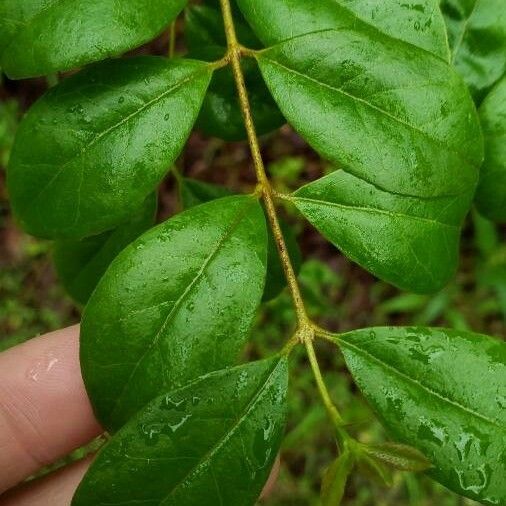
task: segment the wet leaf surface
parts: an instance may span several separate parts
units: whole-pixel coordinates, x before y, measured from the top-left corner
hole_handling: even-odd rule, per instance
[[[77,241],[57,241],[54,246],[53,258],[59,279],[69,294],[80,304],[85,305],[93,291],[114,258],[127,246],[147,230],[154,225],[157,206],[157,198],[155,193],[148,198],[143,206],[129,221],[113,230],[96,236]]]
[[[502,223],[506,222],[506,78],[503,78],[485,99],[480,109],[480,117],[485,140],[485,161],[480,172],[480,180],[476,197],[476,204],[481,213],[489,219]]]
[[[506,346],[504,342],[485,336],[464,331],[422,328],[399,328],[391,327],[358,330],[336,337],[353,377],[387,428],[395,438],[420,450],[435,467],[428,473],[453,491],[486,504],[497,505],[506,502],[505,461],[506,435]]]
[[[285,358],[274,358],[218,372],[199,378],[188,385],[160,396],[146,406],[119,431],[99,454],[77,491],[72,506],[98,506],[132,504],[174,506],[214,505],[233,506],[247,506],[255,503],[267,479],[280,445],[284,427],[288,381],[287,362]]]
[[[267,0],[237,0],[238,5],[262,42],[267,46],[307,33],[330,29],[357,29],[368,26],[378,30],[392,37],[409,43],[424,49],[448,61],[449,51],[444,20],[436,0],[416,0],[408,2],[404,0],[383,0],[379,2],[375,0],[320,0],[316,2],[307,2],[307,0],[281,0],[277,1]]]
[[[267,236],[264,215],[256,197],[238,196],[217,200],[191,209],[150,230],[129,246],[115,259],[93,294],[85,310],[81,328],[81,366],[86,386],[98,417],[108,430],[117,430],[139,409],[159,394],[170,390],[200,375],[234,364],[249,335],[263,291],[266,267]]]
[[[445,15],[452,54],[451,60],[470,88],[476,100],[480,103],[489,88],[502,77],[506,70],[506,7],[503,0],[441,0],[441,8]]]
[[[118,55],[147,42],[155,37],[173,20],[186,4],[188,0],[86,0],[32,0],[28,1],[4,0],[0,4],[0,65],[11,78],[24,78],[50,74],[58,71],[69,70],[96,61]]]
[[[276,243],[271,230],[269,226],[268,235],[267,274],[263,297],[262,301],[269,301],[277,297],[287,285],[286,279],[277,248]],[[180,189],[181,199],[186,209],[230,194],[232,193],[224,187],[186,178],[180,182]],[[302,263],[302,256],[294,229],[285,222],[280,219],[280,223],[290,257],[296,274],[299,273]]]
[[[109,230],[127,220],[155,188],[181,151],[194,124],[212,74],[212,68],[206,63],[188,60],[169,60],[157,57],[139,57],[100,63],[87,68],[76,75],[66,79],[43,96],[30,110],[20,125],[12,153],[8,173],[8,186],[14,212],[24,229],[34,235],[50,238],[79,239]]]

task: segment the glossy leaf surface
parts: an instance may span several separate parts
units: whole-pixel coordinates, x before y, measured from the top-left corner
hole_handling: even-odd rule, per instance
[[[12,78],[27,78],[67,70],[123,53],[128,50],[141,45],[155,37],[173,20],[186,4],[187,0],[24,0],[1,0],[0,5],[0,66]]]
[[[374,32],[342,29],[303,35],[280,44],[259,54],[258,60],[267,83],[286,118],[319,153],[342,169],[342,173],[331,177],[331,185],[343,187],[345,195],[324,187],[329,180],[306,188],[296,197],[306,197],[302,211],[328,238],[349,256],[376,275],[403,288],[423,292],[439,290],[456,270],[459,229],[472,200],[482,157],[481,132],[474,105],[462,80],[446,63],[424,51]],[[331,203],[312,202],[317,190]],[[373,201],[364,200],[364,189]],[[432,259],[434,252],[441,254]]]
[[[352,332],[336,337],[342,349],[348,366],[355,380],[386,426],[395,438],[420,450],[435,467],[428,473],[456,493],[481,501],[485,504],[503,504],[506,500],[506,462],[504,458],[506,445],[506,346],[504,342],[470,332],[440,329],[418,328],[377,328]]]
[[[480,102],[486,92],[506,72],[506,8],[504,0],[441,0],[441,7],[445,15],[452,54],[451,60],[470,88],[476,99]]]
[[[288,381],[287,360],[275,358],[209,374],[180,389],[165,394],[153,401],[124,426],[100,453],[76,493],[72,506],[97,506],[115,504],[134,504],[173,506],[215,505],[232,506],[247,506],[255,504],[268,476],[280,445],[284,424]]]
[[[269,46],[303,34],[330,29],[360,29],[366,25],[372,26],[390,36],[422,48],[448,61],[449,53],[444,20],[438,8],[437,0],[416,0],[408,2],[401,0],[323,0],[311,3],[306,0],[236,0],[239,6],[256,33],[265,45]]]
[[[212,67],[205,63],[187,60],[169,60],[157,57],[140,57],[99,63],[84,70],[53,88],[34,105],[19,127],[8,170],[8,185],[14,212],[25,229],[34,235],[53,238],[81,238],[108,230],[125,221],[144,201],[154,189],[181,151],[195,121],[212,74]]]
[[[267,240],[265,220],[260,204],[253,196],[238,196],[218,200],[191,209],[150,230],[129,246],[115,259],[98,285],[85,310],[81,330],[81,366],[86,386],[98,417],[108,430],[116,430],[151,399],[200,375],[234,364],[248,336],[262,295],[265,277]]]
[[[231,69],[227,67],[219,70],[215,73],[203,104],[201,113],[198,119],[198,125],[205,134],[231,141],[243,140],[247,138],[237,95],[237,90]],[[225,54],[227,43],[220,9],[198,4],[187,9],[187,19],[186,40],[191,56],[208,61],[216,61]],[[280,127],[285,121],[264,82],[257,65],[252,59],[242,61],[242,67],[247,87],[255,125],[258,134],[263,135]],[[236,19],[236,29],[238,40],[247,47],[258,49],[263,47],[239,13]]]
[[[286,279],[277,248],[271,229],[268,227],[268,236],[267,269],[266,281],[262,301],[269,301],[277,297],[287,285]],[[185,208],[189,208],[215,199],[230,195],[230,191],[223,187],[187,178],[184,178],[180,184],[181,199]],[[285,222],[280,219],[280,224],[295,273],[299,274],[302,263],[302,256],[294,229]]]
[[[91,294],[112,261],[122,250],[148,229],[154,225],[157,205],[157,198],[154,194],[148,198],[143,206],[129,221],[110,231],[78,241],[57,241],[54,247],[53,259],[60,280],[69,294],[79,303],[85,305]]]
[[[476,203],[481,213],[490,219],[500,222],[506,222],[506,78],[503,78],[485,99],[480,109],[480,115],[485,141],[485,160],[480,173],[480,181],[476,197]]]
[[[470,204],[471,194],[464,197],[453,196],[437,198],[409,197],[385,191],[343,170],[338,170],[300,189],[291,197],[296,206],[323,235],[350,258],[375,275],[399,287],[422,293],[431,292],[445,285],[455,272],[459,257],[459,241],[462,219]]]

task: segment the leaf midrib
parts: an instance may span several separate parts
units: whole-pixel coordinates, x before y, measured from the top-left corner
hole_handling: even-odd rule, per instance
[[[339,209],[357,211],[374,214],[382,214],[392,218],[403,218],[422,222],[455,230],[459,230],[460,227],[427,218],[396,212],[393,212],[377,208],[358,206],[347,205],[304,197],[300,197],[295,195],[290,199],[297,201],[307,202],[313,204],[323,206],[341,208]]]
[[[504,432],[506,431],[506,427],[500,424],[495,420],[488,417],[469,408],[433,389],[424,384],[420,381],[407,375],[407,374],[365,350],[347,340],[343,339],[344,335],[339,336],[337,335],[333,337],[343,346],[351,348],[357,353],[370,359],[386,369],[392,372],[403,379],[407,382],[417,386],[431,395],[438,398],[439,400],[449,404],[458,409],[479,419],[488,423]]]
[[[415,132],[445,150],[449,151],[457,157],[461,163],[471,167],[472,165],[467,159],[452,146],[447,145],[438,138],[433,137],[416,126],[397,117],[385,110],[369,102],[362,98],[335,87],[294,69],[289,67],[274,59],[266,56],[267,52],[262,52],[256,57],[259,59],[263,58],[269,62],[301,78],[309,81],[323,88],[326,88],[341,94],[354,101],[360,102],[369,108],[385,116],[391,120]],[[325,32],[333,32],[336,30],[325,30]],[[290,40],[284,41],[289,43]]]
[[[120,407],[121,401],[130,383],[136,374],[138,369],[144,360],[157,344],[165,330],[179,309],[181,305],[196,284],[197,284],[224,244],[233,234],[247,213],[249,209],[257,200],[253,200],[246,202],[241,212],[239,212],[227,231],[219,240],[215,247],[207,257],[194,277],[176,301],[168,313],[150,345],[145,348],[145,350],[135,364],[120,393],[111,409],[110,420],[114,420],[117,411]]]
[[[261,399],[273,377],[282,362],[279,360],[274,366],[272,370],[255,393],[246,406],[242,414],[234,422],[230,428],[217,442],[196,464],[169,492],[160,502],[160,506],[162,506],[169,497],[201,468],[206,462],[211,460],[214,456],[235,433],[240,426]]]
[[[180,88],[200,75],[208,71],[211,65],[205,64],[202,68],[192,73],[182,80],[144,104],[140,107],[109,127],[94,135],[90,141],[75,153],[72,157],[62,164],[50,180],[30,202],[27,209],[32,209],[39,199],[58,178],[63,173],[64,169],[87,153],[90,149],[102,139],[134,118]]]

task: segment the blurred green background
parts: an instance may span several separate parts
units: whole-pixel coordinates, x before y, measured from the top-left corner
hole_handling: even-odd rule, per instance
[[[506,232],[473,213],[469,216],[463,237],[461,265],[456,279],[441,292],[429,297],[402,292],[376,279],[348,261],[290,208],[282,208],[286,220],[295,228],[304,258],[300,280],[311,316],[323,326],[338,331],[368,326],[396,324],[446,326],[483,332],[503,339],[506,335]],[[50,242],[37,240],[23,233],[16,225],[10,213],[5,183],[5,169],[16,126],[23,112],[48,86],[44,79],[18,82],[4,81],[0,86],[0,350],[39,334],[78,322],[80,311],[62,290],[52,266]],[[304,355],[296,351],[292,360],[291,390],[287,436],[282,449],[280,478],[274,493],[264,502],[270,506],[317,505],[321,476],[335,455],[335,444]],[[226,144],[195,132],[177,165],[185,176],[225,185],[234,190],[251,190],[255,185],[247,145],[243,143]],[[345,505],[450,506],[477,504],[453,494],[425,477],[397,473],[389,488],[360,475],[354,475],[347,490]],[[283,127],[280,131],[262,139],[263,151],[273,183],[279,191],[290,191],[330,170],[289,127]],[[324,343],[318,347],[319,357],[334,400],[344,414],[352,432],[363,441],[382,441],[387,437],[350,380],[337,350]],[[280,348],[293,329],[294,315],[289,296],[285,291],[276,299],[262,306],[246,355],[250,358],[262,357]],[[163,220],[180,209],[174,181],[169,175],[161,186],[159,220]],[[162,38],[139,52],[161,53],[167,41]]]

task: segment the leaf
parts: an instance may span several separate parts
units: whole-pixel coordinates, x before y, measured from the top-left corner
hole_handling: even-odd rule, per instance
[[[506,71],[506,12],[504,0],[441,0],[441,7],[445,15],[452,54],[451,60],[470,88],[476,100],[481,101],[487,90],[497,82]]]
[[[446,63],[422,50],[371,31],[342,29],[323,31],[294,38],[260,53],[258,59],[264,77],[284,115],[300,134],[325,158],[338,165],[341,171],[308,186],[295,195],[295,204],[322,233],[346,254],[379,277],[401,287],[418,292],[437,291],[450,279],[456,268],[460,227],[472,201],[482,156],[481,133],[473,103],[463,82]]]
[[[274,237],[269,226],[268,230],[267,273],[263,297],[262,301],[269,301],[277,297],[286,286],[287,282],[281,262]],[[189,208],[202,203],[231,194],[231,192],[222,186],[210,184],[187,178],[184,178],[180,183],[180,192],[184,208]],[[295,273],[298,275],[302,264],[302,256],[294,230],[287,223],[280,219],[280,224]]]
[[[506,346],[504,342],[470,332],[419,327],[415,328],[378,328],[360,330],[337,336],[336,340],[342,348],[346,362],[356,382],[393,436],[401,442],[414,447],[423,453],[434,466],[428,474],[455,492],[487,504],[503,504],[506,500],[505,463],[504,456],[506,440]]]
[[[216,71],[203,104],[198,121],[198,125],[206,135],[221,138],[228,141],[245,140],[247,136],[238,99],[236,85],[231,68],[227,67]],[[227,45],[222,16],[219,9],[202,5],[196,5],[187,9],[186,37],[187,45],[192,56],[208,61],[217,60],[225,54]],[[250,101],[255,126],[259,135],[263,135],[279,128],[285,121],[265,84],[255,61],[244,59],[241,63]],[[236,21],[236,29],[239,40],[246,46],[252,48],[263,47],[241,16]]]
[[[322,506],[336,506],[340,505],[344,495],[346,485],[348,478],[352,471],[355,464],[354,456],[346,449],[329,467],[326,471],[322,481],[321,494]]]
[[[223,186],[212,184],[189,178],[181,178],[179,182],[179,186],[181,202],[184,209],[188,209],[210,201],[229,196],[233,194],[229,189]]]
[[[506,76],[498,84],[486,98],[480,109],[480,117],[485,140],[485,161],[481,169],[479,182],[476,198],[477,207],[483,215],[492,220],[499,222],[506,222]]]
[[[143,44],[157,36],[174,19],[186,4],[187,0],[32,0],[28,1],[4,0],[0,4],[0,65],[9,77],[18,79],[50,74],[59,71],[69,70],[89,63],[118,55]]]
[[[181,151],[195,121],[212,74],[212,65],[190,60],[169,60],[158,57],[138,57],[133,59],[115,60],[94,65],[67,79],[52,89],[34,105],[20,125],[11,157],[8,173],[8,186],[14,212],[25,229],[34,235],[52,238],[78,239],[106,231],[127,220],[155,188]]]
[[[249,334],[262,294],[265,277],[267,240],[265,221],[261,207],[254,196],[238,196],[221,199],[191,209],[150,230],[125,249],[113,262],[95,290],[85,310],[81,328],[81,366],[86,386],[97,415],[105,428],[115,431],[139,409],[158,395],[179,386],[200,375],[234,364]]]
[[[459,258],[459,239],[462,220],[470,204],[471,195],[434,198],[405,196],[382,190],[371,184],[343,170],[338,170],[298,190],[291,199],[305,217],[347,256],[375,275],[399,287],[421,293],[430,293],[443,287],[455,273]]]
[[[380,462],[398,470],[416,472],[424,471],[430,468],[431,464],[423,454],[414,448],[409,446],[392,443],[386,443],[377,445],[362,445],[361,448],[372,458]]]
[[[119,431],[99,454],[78,489],[72,503],[73,506],[93,506],[109,504],[137,504],[172,506],[214,505],[239,506],[253,505],[266,481],[280,445],[284,427],[288,378],[287,362],[285,358],[275,358],[209,374],[180,389],[162,395],[145,407]]]
[[[330,29],[361,29],[369,25],[392,37],[422,48],[448,61],[449,53],[444,19],[438,7],[438,0],[416,0],[408,2],[404,0],[383,0],[379,2],[375,0],[320,0],[316,2],[307,2],[307,0],[279,0],[275,2],[271,0],[236,0],[239,6],[255,32],[265,45],[269,46],[303,34]]]
[[[157,205],[157,197],[155,193],[148,198],[139,212],[132,216],[130,220],[115,229],[96,236],[77,241],[58,241],[55,245],[53,258],[58,275],[67,292],[80,304],[85,305],[93,291],[114,258],[127,246],[154,224]]]

